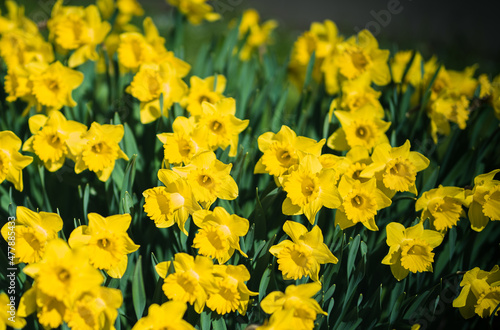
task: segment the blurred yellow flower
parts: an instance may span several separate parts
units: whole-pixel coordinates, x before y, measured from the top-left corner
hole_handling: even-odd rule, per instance
[[[339,261],[331,252],[328,247],[323,241],[323,237],[321,229],[316,225],[309,231],[302,224],[292,221],[286,221],[282,228],[292,240],[283,240],[278,244],[272,246],[268,251],[276,257],[277,257],[278,269],[282,271],[284,280],[296,280],[308,276],[315,282],[319,282],[319,272],[321,264],[331,263],[335,264]]]
[[[188,321],[183,320],[183,316],[187,309],[187,304],[179,301],[169,301],[162,304],[161,306],[157,304],[151,304],[148,310],[148,315],[140,318],[131,330],[144,330],[168,328],[183,330],[192,330],[196,329],[187,322]]]
[[[248,61],[251,57],[254,50],[272,43],[271,35],[272,31],[277,27],[277,22],[274,20],[269,20],[259,25],[260,18],[258,12],[254,9],[246,9],[243,13],[240,25],[239,26],[239,40],[247,36],[245,43],[239,51],[239,58],[243,61]]]
[[[213,211],[205,210],[200,210],[195,212],[192,217],[195,224],[200,228],[193,240],[193,247],[199,249],[198,253],[202,255],[217,259],[219,264],[223,264],[231,258],[231,257],[237,249],[244,257],[248,257],[241,249],[239,243],[239,239],[247,234],[249,227],[249,221],[246,219],[233,214],[229,214],[223,207],[215,207]]]
[[[9,327],[16,329],[20,329],[24,328],[26,324],[26,320],[18,314],[18,313],[15,309],[15,301],[14,303],[4,291],[0,295],[0,304],[2,307],[0,310],[0,329],[6,329]],[[11,305],[14,310],[10,309]]]
[[[12,183],[18,191],[23,191],[23,186],[22,169],[29,165],[32,162],[33,158],[29,156],[23,156],[18,150],[21,148],[22,142],[12,131],[0,131],[0,183],[6,180]]]
[[[189,113],[193,116],[201,115],[203,111],[202,108],[202,104],[204,101],[215,104],[223,98],[223,93],[226,87],[226,80],[225,76],[219,74],[202,79],[196,76],[192,76],[190,79],[190,86],[188,94],[182,99],[181,105],[187,109]]]
[[[422,64],[423,66],[423,58],[420,52],[408,50],[409,51],[401,51],[397,52],[391,60],[390,63],[393,81],[399,84],[404,84],[404,86],[410,84],[417,88],[421,86],[423,79]],[[403,76],[409,65],[408,71],[407,71],[403,82]]]
[[[39,262],[43,257],[45,253],[47,243],[57,237],[58,233],[63,228],[63,221],[59,215],[55,213],[41,212],[37,213],[23,206],[18,206],[16,210],[16,216],[14,232],[15,234],[15,254],[14,263],[32,263]],[[9,230],[8,223],[2,227],[1,232],[3,238],[7,240]]]
[[[462,288],[460,294],[453,302],[453,307],[458,308],[462,316],[466,319],[470,318],[477,314],[482,318],[487,318],[492,316],[493,312],[500,302],[500,269],[498,265],[495,265],[489,272],[481,270],[479,267],[475,267],[475,268],[466,272],[460,284]],[[494,316],[498,315],[499,310],[497,309]]]
[[[482,231],[485,228],[489,221],[500,221],[500,181],[494,179],[495,176],[500,170],[498,169],[485,174],[478,175],[474,179],[474,186],[472,191],[466,189],[466,205],[469,209],[468,214],[472,229],[478,232]]]
[[[126,270],[128,262],[128,255],[140,248],[130,238],[127,233],[130,223],[132,219],[130,214],[114,215],[105,218],[96,213],[88,213],[89,226],[79,226],[73,230],[68,240],[69,245],[73,248],[84,248],[88,250],[90,263],[98,269],[102,269],[110,276],[114,278],[121,278]]]
[[[75,163],[75,172],[78,174],[87,169],[96,173],[100,181],[104,182],[108,180],[114,168],[116,160],[122,158],[128,161],[128,157],[120,148],[118,144],[124,136],[124,129],[122,125],[108,125],[110,124],[101,125],[97,122],[93,122],[89,130],[82,136],[83,144],[81,153],[77,155]]]
[[[199,25],[203,20],[212,21],[216,21],[222,17],[217,13],[213,12],[213,7],[206,3],[208,0],[166,0],[171,5],[177,7],[180,12],[187,16],[189,22],[194,25]]]
[[[412,227],[406,228],[401,223],[391,222],[386,226],[387,238],[386,243],[390,248],[389,252],[383,260],[381,264],[390,265],[392,273],[399,282],[406,277],[410,271],[414,273],[428,271],[433,272],[432,263],[434,260],[434,254],[431,250],[440,245],[445,235],[433,230],[426,230],[421,222]]]

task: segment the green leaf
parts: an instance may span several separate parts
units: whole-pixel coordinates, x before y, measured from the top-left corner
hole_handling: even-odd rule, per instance
[[[132,297],[134,309],[136,316],[138,320],[142,318],[144,310],[146,303],[146,297],[142,269],[142,256],[139,255],[136,264],[132,281]]]
[[[350,243],[348,246],[349,252],[348,251],[347,266],[347,277],[350,278],[355,265],[356,256],[360,245],[360,237],[358,234]]]
[[[264,272],[261,278],[261,280],[259,286],[259,303],[265,297],[271,276],[272,266],[268,266]]]

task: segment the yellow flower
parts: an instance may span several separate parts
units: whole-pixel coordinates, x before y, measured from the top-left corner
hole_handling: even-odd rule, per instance
[[[277,24],[276,20],[270,20],[265,22],[260,25],[259,24],[260,17],[257,11],[253,9],[246,9],[243,13],[240,25],[239,26],[239,39],[244,38],[248,34],[244,44],[240,50],[239,57],[242,61],[248,61],[255,49],[270,44],[272,40],[270,36],[272,31],[276,28]]]
[[[117,50],[118,54],[118,60],[120,65],[129,70],[134,70],[138,69],[141,64],[151,62],[156,55],[152,46],[148,44],[144,36],[137,32],[126,32],[119,35],[120,40],[119,45]]]
[[[23,151],[29,151],[35,153],[49,171],[54,172],[60,169],[64,164],[66,157],[75,160],[78,153],[81,148],[80,141],[81,137],[87,130],[86,126],[75,121],[67,120],[62,113],[53,110],[48,117],[44,115],[35,115],[29,118],[29,124],[30,130],[33,135],[23,144]]]
[[[417,191],[415,183],[417,173],[427,168],[430,162],[427,158],[418,152],[410,151],[410,142],[407,140],[402,146],[393,148],[387,143],[380,144],[376,146],[371,157],[374,162],[361,172],[361,176],[367,178],[375,177],[378,181],[384,183],[381,188],[388,197],[392,198],[396,192],[403,192],[407,191],[417,195]]]
[[[267,132],[258,137],[258,142],[259,150],[264,153],[255,166],[254,173],[267,173],[276,177],[280,177],[286,173],[292,166],[299,164],[299,157],[308,153],[314,156],[319,157],[325,141],[324,139],[318,142],[310,138],[299,136],[287,126],[283,125],[278,133]]]
[[[83,145],[81,153],[77,155],[75,163],[75,172],[78,174],[87,169],[96,173],[100,181],[104,182],[108,180],[114,168],[116,159],[122,158],[128,161],[128,157],[120,148],[118,144],[121,140],[124,134],[124,129],[122,125],[101,125],[97,122],[93,122],[90,128],[82,137],[83,141]]]
[[[210,309],[222,315],[238,310],[241,315],[245,315],[250,300],[250,296],[258,295],[258,293],[250,291],[244,282],[248,281],[250,278],[250,273],[244,265],[240,265],[236,266],[232,265],[214,265],[213,273],[215,276],[217,287],[217,291],[209,293],[209,294],[206,304]]]
[[[11,182],[18,191],[22,191],[23,189],[22,169],[29,165],[32,162],[33,158],[29,156],[24,156],[17,151],[21,148],[22,142],[12,131],[0,131],[0,184],[5,180]]]
[[[264,324],[256,328],[256,330],[305,330],[310,329],[301,320],[297,321],[293,316],[295,310],[278,310],[272,314],[270,318],[264,322]]]
[[[475,268],[466,272],[460,284],[462,288],[460,295],[453,301],[453,307],[458,308],[462,316],[466,319],[470,318],[477,314],[482,318],[487,318],[493,315],[493,312],[500,302],[500,269],[498,265],[495,265],[489,272],[481,270],[479,267],[475,267]],[[498,308],[494,315],[498,316]]]
[[[149,189],[143,192],[145,199],[144,210],[148,216],[153,220],[158,228],[166,228],[171,226],[177,224],[180,229],[187,237],[188,233],[185,228],[185,224],[190,214],[194,214],[194,212],[201,209],[194,196],[191,187],[186,180],[171,170],[163,169],[158,171],[158,179],[166,186]]]
[[[187,16],[189,22],[194,25],[199,25],[203,20],[212,21],[216,21],[222,17],[217,13],[213,12],[213,8],[208,4],[207,5],[207,0],[166,0],[171,5],[177,7],[180,12]]]
[[[321,284],[315,282],[300,285],[290,285],[285,289],[285,293],[277,291],[272,292],[261,301],[261,308],[268,314],[273,314],[282,310],[292,310],[294,323],[301,329],[314,329],[314,322],[318,314],[329,315],[323,311],[317,301],[312,298],[321,288]]]
[[[30,210],[22,206],[18,206],[16,210],[16,216],[14,232],[15,236],[15,263],[32,263],[39,262],[43,257],[45,253],[47,243],[51,240],[57,238],[58,232],[63,228],[63,221],[59,215],[55,213],[42,212],[38,213]],[[9,230],[8,223],[2,227],[1,232],[2,236],[7,240]]]
[[[284,240],[270,248],[270,253],[277,257],[278,269],[282,271],[284,280],[297,280],[309,275],[314,282],[319,282],[319,272],[321,264],[332,263],[336,264],[338,260],[331,252],[326,244],[323,243],[323,236],[321,230],[318,226],[314,226],[311,231],[307,231],[306,227],[299,223],[292,221],[286,221],[283,226],[283,230],[292,240]]]
[[[0,295],[0,304],[2,307],[0,310],[0,329],[6,329],[7,326],[12,328],[19,329],[23,328],[26,324],[26,322],[17,312],[15,308],[15,301],[11,300],[4,291]],[[11,297],[15,298],[14,296]]]
[[[492,93],[490,99],[490,101],[494,109],[495,114],[496,118],[500,120],[500,75],[498,75],[493,79],[492,84]]]
[[[391,60],[390,63],[393,81],[399,84],[404,83],[405,85],[410,84],[417,88],[422,84],[423,78],[422,72],[423,58],[421,54],[417,51],[398,51]],[[403,82],[403,75],[409,64],[409,67]],[[411,58],[413,57],[413,61],[410,63]]]
[[[335,58],[336,65],[339,69],[340,73],[350,81],[365,74],[369,76],[371,81],[380,86],[387,85],[390,81],[390,73],[388,63],[389,51],[380,49],[377,41],[371,33],[367,30],[363,30],[358,33],[357,37],[353,36],[345,41],[337,45],[338,54]]]
[[[159,275],[165,279],[162,288],[165,294],[170,300],[185,302],[194,305],[196,313],[201,313],[205,305],[209,293],[217,292],[217,287],[213,273],[213,264],[210,258],[202,256],[198,256],[194,257],[185,253],[177,253],[174,257],[173,265],[175,272],[167,276],[166,271],[170,266],[171,261],[160,263],[155,267]]]
[[[241,249],[239,242],[240,237],[244,236],[248,232],[249,226],[248,220],[233,214],[231,216],[223,207],[215,207],[213,211],[205,210],[199,210],[193,214],[193,222],[200,228],[193,241],[193,247],[199,249],[199,254],[218,259],[219,264],[223,264],[231,258],[235,250],[238,250],[244,257],[248,257]]]
[[[384,117],[384,111],[379,99],[381,92],[376,91],[370,86],[371,82],[368,76],[364,75],[356,79],[343,82],[342,87],[342,94],[341,101],[337,98],[332,101],[329,113],[330,118],[335,110],[342,109],[354,112],[367,106],[371,108],[372,116],[380,119]]]
[[[190,85],[189,92],[182,101],[182,106],[186,108],[192,116],[201,115],[203,111],[202,108],[202,104],[204,101],[215,104],[223,98],[223,93],[226,87],[226,78],[222,75],[215,75],[202,79],[196,76],[192,76],[190,79]]]
[[[195,129],[194,117],[187,118],[182,116],[177,116],[172,125],[173,133],[162,133],[157,135],[158,139],[164,144],[164,159],[167,163],[177,165],[185,164],[186,165],[190,163],[192,158],[199,152],[204,151],[208,151],[208,148],[200,133],[200,131]]]
[[[207,151],[199,154],[193,157],[190,164],[183,167],[175,167],[171,169],[185,179],[186,178],[192,189],[196,200],[207,210],[217,198],[228,200],[234,200],[238,195],[239,191],[236,183],[230,174],[232,164],[227,165],[216,159],[215,153]]]
[[[450,97],[446,94],[441,95],[431,105],[428,110],[428,115],[431,120],[431,134],[435,143],[437,143],[437,134],[449,135],[450,131],[450,122],[456,123],[461,130],[466,129],[466,123],[469,117],[469,101],[463,94],[459,97]]]
[[[53,239],[46,246],[44,258],[39,262],[27,265],[23,270],[27,275],[35,279],[37,286],[37,290],[68,305],[84,292],[100,285],[103,281],[103,277],[99,271],[92,267],[89,263],[87,254],[82,250],[72,250],[62,239]]]
[[[335,217],[335,226],[339,225],[342,230],[355,225],[360,222],[368,229],[374,231],[379,230],[375,222],[375,216],[380,209],[390,206],[392,202],[383,192],[376,187],[376,180],[373,178],[366,182],[362,183],[347,176],[343,176],[340,181],[338,188],[338,192],[342,198],[342,205],[337,209]]]
[[[196,129],[201,130],[200,135],[205,137],[209,148],[215,151],[219,147],[225,150],[228,146],[230,147],[229,156],[234,158],[237,154],[237,152],[239,137],[239,133],[246,129],[249,123],[249,119],[242,120],[235,117],[236,107],[236,101],[232,98],[224,98],[214,104],[209,103],[205,101],[202,104],[202,111],[200,115],[195,117],[196,125]]]
[[[38,289],[37,283],[35,282],[32,287],[27,290],[21,297],[18,309],[19,316],[26,317],[35,312],[40,324],[47,328],[58,328],[63,322],[64,318],[67,314],[69,305],[69,302],[65,302],[45,293]]]
[[[390,265],[392,273],[399,282],[406,277],[410,271],[414,273],[428,271],[433,272],[432,263],[434,260],[434,254],[431,250],[440,245],[444,237],[444,235],[436,231],[430,230],[425,230],[421,222],[414,226],[406,229],[401,223],[391,222],[386,226],[387,238],[386,243],[390,248],[389,252],[383,260],[381,264]]]
[[[497,169],[488,173],[476,176],[474,180],[474,187],[472,191],[466,191],[466,205],[469,209],[468,214],[472,229],[478,232],[482,231],[485,228],[489,221],[500,221],[500,181],[492,179],[500,170]]]
[[[55,45],[65,51],[74,50],[68,60],[69,67],[75,67],[80,65],[89,60],[95,61],[99,58],[95,47],[102,42],[112,27],[107,21],[101,21],[100,13],[98,9],[95,5],[91,5],[85,8],[81,7],[71,6],[66,7],[62,5],[63,1],[59,0],[53,9],[51,18],[47,23],[51,34],[54,35]]]
[[[444,187],[440,185],[439,187],[425,192],[422,195],[416,202],[415,207],[416,211],[422,210],[421,221],[429,219],[431,228],[441,232],[445,231],[453,226],[456,226],[461,217],[466,215],[462,207],[465,202],[464,188],[454,187]]]
[[[385,133],[389,128],[391,122],[386,122],[376,117],[376,114],[370,106],[365,106],[355,112],[339,111],[334,111],[335,116],[337,117],[342,127],[338,128],[327,140],[327,145],[332,149],[342,151],[348,150],[356,146],[362,146],[368,149],[371,149],[377,145],[383,143],[390,143]]]
[[[73,302],[71,307],[67,311],[65,318],[66,322],[71,329],[103,329],[110,330],[114,329],[113,325],[118,315],[118,308],[122,305],[123,299],[121,291],[118,289],[103,287],[96,287],[91,290],[85,292]]]
[[[368,181],[370,179],[361,176],[362,171],[372,162],[367,148],[360,146],[356,146],[348,151],[345,157],[341,157],[329,154],[324,154],[318,157],[324,168],[334,168],[336,172],[336,182],[338,182],[341,176],[347,176],[355,180],[362,182]]]
[[[74,229],[69,238],[68,243],[73,249],[83,247],[88,250],[90,263],[96,268],[105,270],[111,277],[118,278],[122,277],[127,267],[128,259],[127,255],[135,251],[139,248],[130,238],[127,233],[130,223],[132,219],[130,214],[116,215],[110,216],[105,218],[96,213],[88,213],[89,226],[80,226]]]
[[[39,105],[47,107],[48,113],[52,110],[58,110],[65,106],[74,107],[78,104],[72,99],[71,92],[79,86],[83,81],[84,76],[82,72],[76,71],[64,66],[58,61],[47,66],[46,65],[42,65],[30,75],[30,79],[33,85],[33,92]]]
[[[160,329],[164,328],[166,329],[192,330],[196,329],[187,322],[188,321],[183,320],[183,316],[187,309],[187,305],[185,303],[178,301],[168,301],[161,305],[155,304],[150,305],[147,316],[142,317],[134,326],[131,330],[141,330]]]
[[[283,214],[290,215],[294,215],[305,214],[310,223],[314,224],[316,215],[323,206],[332,209],[337,208],[340,204],[340,197],[335,186],[335,170],[331,169],[323,169],[319,159],[311,155],[306,155],[300,162],[297,168],[284,177],[283,188],[287,193],[287,197],[284,201],[282,207]]]

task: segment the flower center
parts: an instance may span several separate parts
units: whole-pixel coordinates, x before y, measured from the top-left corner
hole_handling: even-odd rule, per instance
[[[211,130],[216,133],[220,133],[223,129],[223,125],[218,121],[213,121],[211,126]]]
[[[409,191],[411,186],[414,184],[416,177],[416,168],[409,160],[400,158],[396,158],[388,162],[386,166],[386,170],[383,176],[383,182],[386,187],[393,190],[400,191]]]
[[[431,271],[434,254],[431,247],[426,242],[419,239],[413,239],[405,241],[402,247],[401,254],[401,264],[404,268],[409,270],[414,273],[418,272]]]
[[[103,239],[99,239],[97,243],[98,247],[102,249],[106,249],[110,243],[107,238],[101,238]]]
[[[351,52],[351,59],[353,64],[357,70],[361,71],[361,72],[365,70],[367,65],[369,62],[365,55],[364,54],[361,50],[359,50]]]
[[[62,270],[61,268],[57,274],[58,279],[62,282],[66,283],[70,278],[71,276],[70,272],[67,270],[63,268]]]
[[[64,137],[59,133],[55,127],[50,127],[45,127],[35,135],[33,142],[33,149],[39,158],[44,162],[52,161],[54,162],[64,157],[67,152],[67,148]]]

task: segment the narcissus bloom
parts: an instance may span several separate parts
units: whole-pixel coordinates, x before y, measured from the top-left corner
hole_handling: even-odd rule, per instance
[[[432,263],[434,260],[434,254],[431,250],[440,245],[445,236],[437,231],[424,229],[423,224],[419,223],[412,227],[406,228],[400,223],[393,222],[388,224],[386,228],[387,236],[386,242],[390,248],[389,252],[383,260],[382,264],[390,265],[392,273],[399,282],[406,277],[410,271],[414,273],[428,271],[433,272]]]
[[[0,131],[0,183],[6,180],[14,184],[15,189],[22,192],[23,188],[22,169],[29,165],[32,162],[33,158],[29,156],[23,156],[18,150],[21,148],[22,142],[12,131]]]
[[[87,130],[86,126],[75,121],[67,120],[61,112],[56,111],[52,111],[48,117],[44,115],[35,115],[29,118],[29,126],[32,136],[23,144],[23,151],[29,151],[35,153],[43,163],[47,170],[54,172],[60,169],[64,164],[66,157],[75,160],[77,155],[81,150],[81,137]]]
[[[214,104],[206,102],[202,102],[202,111],[200,115],[195,117],[196,125],[196,129],[201,131],[200,135],[204,136],[209,147],[214,151],[218,148],[225,149],[230,146],[229,156],[234,158],[237,154],[238,142],[240,133],[245,130],[249,123],[249,119],[242,120],[235,117],[236,107],[236,101],[232,98],[224,98]]]
[[[217,291],[209,293],[209,294],[206,304],[210,309],[222,315],[238,310],[241,315],[245,315],[250,300],[250,296],[258,295],[258,293],[250,291],[244,282],[250,280],[250,274],[244,265],[240,265],[236,266],[232,265],[214,265],[213,273],[215,276],[217,287]]]
[[[487,318],[492,316],[493,312],[500,302],[500,269],[498,265],[495,265],[489,272],[481,270],[479,267],[475,267],[475,268],[466,272],[460,284],[462,288],[460,295],[453,301],[453,307],[459,308],[461,315],[466,319],[470,318],[477,314],[482,318]],[[497,309],[494,316],[498,315],[499,310]]]
[[[179,301],[168,301],[161,305],[155,304],[150,305],[148,311],[148,315],[140,319],[131,330],[139,330],[162,329],[162,328],[169,329],[169,328],[183,330],[194,330],[195,328],[182,318],[187,309],[187,304]]]
[[[324,139],[318,142],[307,137],[297,136],[295,132],[287,126],[283,125],[278,133],[267,132],[258,137],[258,142],[259,150],[264,153],[255,166],[254,173],[267,173],[276,177],[280,177],[288,171],[291,166],[299,164],[299,157],[309,153],[314,156],[319,157],[321,153],[322,148],[325,143]]]
[[[423,64],[423,57],[419,52],[415,51],[398,51],[391,60],[390,63],[393,81],[396,83],[410,84],[417,88],[422,84],[423,78],[422,66]],[[409,68],[405,76],[403,82],[403,76],[409,64]],[[410,59],[412,61],[410,64]]]
[[[213,211],[205,210],[196,211],[193,215],[193,222],[200,228],[197,233],[193,241],[193,247],[199,249],[198,253],[202,255],[217,259],[219,264],[223,264],[231,258],[235,250],[238,250],[244,257],[248,257],[241,249],[239,242],[239,238],[247,234],[249,227],[249,221],[246,219],[233,214],[231,216],[223,207],[215,207]]]
[[[166,186],[162,186],[149,189],[143,192],[145,199],[144,210],[148,216],[153,220],[158,228],[166,228],[171,226],[177,224],[180,229],[187,237],[188,233],[185,228],[185,224],[190,214],[194,214],[194,212],[201,209],[200,205],[197,203],[190,185],[187,180],[174,172],[166,169],[158,170],[158,179]]]
[[[196,116],[202,114],[202,104],[204,101],[215,104],[223,98],[223,93],[226,87],[226,78],[222,75],[213,75],[215,76],[210,76],[203,79],[194,75],[190,79],[190,86],[188,94],[184,98],[180,104],[185,107],[192,116]]]
[[[283,178],[283,189],[287,192],[287,196],[282,205],[282,212],[287,215],[294,215],[305,214],[310,223],[314,224],[316,215],[323,206],[332,209],[337,208],[340,204],[340,199],[335,184],[336,173],[334,169],[324,169],[316,156],[306,155],[300,162],[298,166]]]
[[[318,157],[324,168],[334,168],[336,172],[336,183],[341,176],[347,176],[353,179],[361,182],[365,182],[369,180],[369,178],[365,178],[361,176],[362,171],[372,162],[368,150],[360,145],[349,150],[345,156],[345,157],[336,156],[332,154],[324,154]]]
[[[500,221],[500,181],[492,179],[500,170],[497,169],[488,173],[476,176],[474,180],[474,187],[472,191],[467,190],[466,193],[467,196],[466,203],[469,208],[468,215],[472,229],[479,232],[483,230],[490,220],[493,221]]]
[[[171,169],[182,177],[186,178],[193,191],[195,198],[204,208],[208,209],[213,202],[218,198],[228,200],[234,200],[238,195],[239,191],[236,183],[230,174],[232,164],[225,164],[218,160],[212,151],[207,151],[199,154],[193,157],[190,164],[183,167],[175,167]]]
[[[282,271],[283,276],[285,280],[292,279],[296,280],[308,276],[315,282],[319,282],[319,272],[321,264],[332,263],[336,264],[338,260],[331,252],[326,244],[323,243],[323,236],[321,230],[318,226],[314,226],[311,231],[307,231],[306,227],[299,223],[292,221],[286,221],[282,228],[292,240],[284,240],[270,248],[270,253],[277,257],[278,269]]]
[[[259,24],[260,17],[257,11],[253,9],[248,9],[243,12],[242,19],[239,28],[239,38],[241,39],[248,34],[244,44],[240,50],[239,57],[242,61],[246,61],[250,59],[253,52],[260,47],[266,46],[272,42],[271,33],[277,26],[277,22],[275,20],[271,20],[264,22],[260,25]]]
[[[208,4],[207,5],[207,0],[167,0],[168,3],[178,8],[180,12],[187,16],[188,21],[194,25],[198,25],[204,20],[210,21],[214,21],[219,20],[221,16],[217,13],[213,12],[213,8]]]
[[[283,310],[292,310],[294,323],[296,324],[299,329],[314,329],[314,322],[318,314],[329,315],[323,311],[317,301],[312,298],[321,288],[321,284],[314,282],[300,285],[290,285],[285,289],[285,293],[277,291],[272,292],[261,301],[261,308],[268,314],[273,314],[276,312]]]
[[[166,296],[170,299],[176,301],[186,302],[194,306],[197,313],[201,313],[205,305],[209,293],[217,293],[217,287],[213,273],[213,263],[210,258],[198,255],[196,258],[185,253],[177,253],[174,257],[173,265],[175,272],[167,276],[167,271],[172,262],[168,261],[157,264],[155,268],[160,276],[164,278],[164,283],[162,288]]]
[[[0,304],[2,307],[0,310],[0,329],[7,329],[7,326],[16,329],[20,329],[25,327],[26,323],[24,318],[17,314],[20,314],[16,312],[14,319],[9,312],[8,308],[11,301],[9,297],[4,291],[0,295]]]
[[[78,174],[87,169],[96,173],[100,181],[104,182],[108,180],[114,168],[116,160],[121,158],[128,161],[128,156],[120,149],[119,144],[124,134],[124,129],[122,125],[112,125],[106,124],[104,125],[94,122],[86,133],[82,137],[83,144],[81,153],[76,157],[75,166],[75,172]]]
[[[439,187],[428,191],[424,192],[420,198],[416,201],[415,208],[417,212],[422,210],[421,217],[421,222],[429,218],[431,228],[441,232],[445,231],[453,226],[456,226],[461,217],[466,216],[462,206],[465,202],[465,194],[463,188],[455,187],[443,187],[441,184]]]
[[[14,232],[15,234],[15,254],[14,263],[32,263],[39,262],[44,256],[47,243],[57,237],[58,233],[63,228],[63,221],[59,215],[55,213],[42,212],[38,213],[19,205],[16,210],[16,216]],[[7,240],[9,230],[8,223],[2,227],[1,231],[3,238]]]
[[[25,317],[36,312],[37,319],[40,324],[47,328],[58,328],[63,322],[64,318],[67,314],[70,302],[61,300],[47,294],[38,289],[37,283],[35,282],[32,287],[27,290],[22,296],[18,308],[18,316]]]
[[[375,177],[363,183],[359,181],[355,180],[348,176],[343,176],[340,181],[338,191],[342,199],[341,205],[337,210],[335,216],[335,226],[339,225],[341,229],[345,229],[360,223],[370,230],[375,231],[379,230],[375,222],[375,216],[380,209],[390,206],[392,202],[381,190],[377,188]]]
[[[294,313],[294,310],[279,310],[274,312],[269,319],[265,321],[263,325],[259,326],[256,330],[289,330],[293,329],[298,330],[306,330],[308,329],[304,322],[297,323],[297,320],[293,317]]]
[[[72,248],[78,248],[82,247],[88,249],[90,263],[96,268],[105,270],[111,277],[118,278],[122,277],[127,267],[128,259],[127,255],[135,251],[139,248],[130,238],[127,233],[131,220],[130,214],[116,215],[110,216],[105,218],[96,213],[88,213],[89,226],[80,226],[74,229],[69,238],[68,242]]]
[[[361,176],[367,178],[376,177],[378,181],[383,183],[382,189],[390,198],[397,192],[401,192],[408,191],[414,194],[417,194],[415,183],[417,173],[427,168],[430,162],[427,158],[418,152],[410,151],[410,142],[408,140],[400,147],[396,147],[392,148],[389,143],[383,143],[376,146],[371,157],[373,162],[367,168],[362,171]]]
[[[334,111],[335,116],[337,117],[342,127],[339,128],[328,138],[327,143],[328,147],[335,150],[344,151],[356,146],[362,146],[368,149],[371,149],[377,145],[383,143],[390,143],[385,133],[389,128],[391,124],[390,122],[386,122],[376,117],[376,113],[373,112],[371,106],[365,106],[355,112],[339,111]]]

